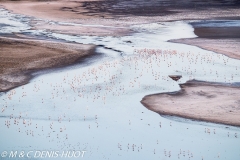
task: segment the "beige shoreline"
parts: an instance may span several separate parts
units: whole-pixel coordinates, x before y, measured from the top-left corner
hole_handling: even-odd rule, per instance
[[[14,13],[33,17],[38,19],[31,20],[32,29],[43,30],[49,30],[55,33],[67,34],[69,35],[102,36],[124,36],[129,35],[133,32],[129,28],[125,28],[122,22],[117,22],[113,19],[108,19],[108,16],[102,13],[95,15],[87,15],[83,14],[88,11],[82,6],[84,1],[66,1],[68,0],[38,1],[31,0],[27,1],[14,1],[16,2],[8,1],[4,1],[0,3],[4,8]],[[62,25],[51,23],[49,25],[48,21],[63,22],[67,24],[60,24]],[[64,10],[62,8],[71,8],[75,9],[80,13],[73,12],[72,9]],[[83,24],[81,25],[71,25],[70,23]],[[100,26],[102,25],[108,26],[109,27]],[[88,26],[84,26],[85,23]],[[112,16],[109,18],[113,18]]]
[[[147,108],[162,115],[169,115],[181,117],[191,119],[203,121],[223,124],[235,126],[240,126],[240,87],[229,86],[221,84],[215,83],[195,81],[193,80],[180,85],[181,89],[180,91],[173,93],[163,93],[145,96],[142,100],[141,103]]]
[[[52,42],[48,41],[17,38],[6,38],[0,37],[0,43],[1,53],[0,58],[1,62],[0,67],[0,92],[4,92],[21,85],[28,83],[31,77],[31,73],[41,70],[65,66],[75,63],[81,58],[85,56],[91,55],[95,51],[95,46],[93,45],[72,44],[68,43]]]
[[[200,38],[191,38],[187,39],[183,39],[171,40],[169,42],[179,43],[196,46],[203,49],[215,52],[219,54],[222,54],[235,59],[240,59],[240,38],[232,38],[218,39]]]

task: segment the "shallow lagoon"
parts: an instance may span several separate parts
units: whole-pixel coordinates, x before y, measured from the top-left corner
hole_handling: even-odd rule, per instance
[[[0,113],[1,136],[0,141],[0,151],[21,150],[25,151],[38,150],[52,150],[56,151],[85,150],[84,159],[203,159],[240,159],[240,139],[235,137],[235,133],[240,134],[240,128],[201,122],[196,122],[174,117],[162,117],[156,113],[148,110],[139,102],[146,95],[155,93],[175,91],[180,90],[178,83],[183,83],[190,79],[232,83],[240,81],[239,69],[240,65],[239,61],[208,51],[192,46],[167,42],[172,39],[195,37],[192,27],[186,22],[173,22],[148,24],[132,26],[138,33],[131,36],[119,37],[71,36],[41,31],[31,31],[31,34],[39,34],[47,37],[87,44],[103,45],[108,48],[98,47],[96,51],[102,57],[89,59],[78,65],[48,72],[35,78],[28,84],[10,91],[0,97],[0,103],[4,111]],[[140,50],[145,49],[177,50],[177,54],[142,55],[134,52],[134,49]],[[168,78],[169,74],[180,74],[184,77],[177,83]],[[28,25],[20,32],[28,32]],[[211,130],[210,134],[205,132],[205,127]],[[8,128],[5,123],[10,124]]]

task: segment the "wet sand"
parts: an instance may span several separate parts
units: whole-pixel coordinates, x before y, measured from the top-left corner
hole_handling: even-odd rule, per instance
[[[239,96],[240,92],[240,87],[235,86],[231,86],[224,84],[205,82],[196,81],[192,80],[180,85],[181,89],[180,91],[172,93],[163,93],[145,96],[142,100],[141,103],[150,110],[158,113],[161,115],[168,115],[177,116],[190,119],[210,122],[236,126],[240,126],[240,100]]]
[[[236,27],[230,27],[232,26],[226,27],[195,27],[193,24],[194,29],[194,33],[199,37],[201,38],[218,39],[239,39],[240,37],[240,26]]]
[[[1,62],[0,67],[0,91],[6,91],[18,86],[28,83],[31,77],[31,73],[41,70],[51,68],[60,67],[72,64],[78,62],[79,59],[85,56],[90,55],[94,52],[96,46],[92,45],[72,44],[68,43],[52,42],[44,40],[38,40],[14,38],[6,38],[0,37],[0,43],[1,53],[0,58]]]
[[[192,80],[180,85],[181,89],[180,91],[172,93],[163,93],[145,96],[142,100],[141,103],[150,110],[158,113],[161,115],[166,115],[177,116],[190,119],[224,124],[236,126],[240,126],[240,96],[239,98],[240,91],[240,87],[235,86],[231,86],[224,84],[205,82],[196,81]]]
[[[43,23],[39,22],[38,21],[36,26],[33,22],[32,24],[34,25],[33,29],[40,30],[44,30],[46,29],[51,31],[52,32],[57,33],[70,35],[87,36],[125,36],[129,35],[134,32],[132,31],[128,28],[124,28],[122,27],[120,28],[112,26],[111,27],[91,26],[83,26],[66,24],[62,25],[54,24],[49,25],[49,24],[42,22]]]

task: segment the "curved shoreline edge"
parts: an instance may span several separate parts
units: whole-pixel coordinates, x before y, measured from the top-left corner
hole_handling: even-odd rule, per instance
[[[192,80],[180,85],[181,90],[175,92],[154,94],[145,96],[140,102],[148,109],[157,113],[161,115],[166,115],[180,117],[200,121],[210,122],[215,123],[228,125],[240,127],[240,97],[238,96],[240,93],[240,86],[233,86],[219,83],[207,82]]]
[[[81,60],[85,58],[94,54],[96,47],[95,45],[87,45],[71,43],[55,42],[43,40],[29,39],[0,37],[1,54],[0,59],[2,62],[0,65],[0,92],[6,92],[17,87],[28,83],[35,76],[31,75],[36,72],[51,69],[55,69],[68,66],[73,65],[77,63]]]
[[[229,39],[231,38],[219,39],[200,38],[188,38],[184,39],[179,39],[169,40],[168,42],[184,44],[198,47],[202,49],[210,51],[227,56],[227,57],[235,59],[240,60],[240,38],[235,38]]]
[[[196,23],[195,25],[191,24],[194,29],[194,33],[199,37],[195,38],[186,38],[169,40],[168,42],[185,44],[188,45],[195,46],[205,50],[212,51],[218,54],[222,54],[226,56],[231,58],[240,60],[240,33],[240,27],[227,26],[223,27],[210,27],[206,24],[211,23],[211,21],[207,21],[203,22],[203,21],[200,23],[204,26],[198,26]]]

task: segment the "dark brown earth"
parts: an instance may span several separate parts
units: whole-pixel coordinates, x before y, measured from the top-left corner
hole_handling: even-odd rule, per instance
[[[15,38],[6,38],[0,37],[0,46],[1,50],[0,59],[1,63],[0,64],[0,91],[6,91],[20,85],[26,84],[30,79],[33,72],[45,69],[66,66],[71,64],[76,63],[85,56],[90,55],[94,52],[95,46],[91,45],[73,44],[68,43],[52,42],[40,40],[36,40]]]
[[[240,5],[240,1],[236,0],[227,0],[229,1],[223,0],[179,0],[151,0],[147,1],[143,0],[105,0],[101,1],[97,1],[83,2],[83,7],[84,7],[89,11],[83,14],[86,14],[93,15],[101,13],[114,15],[115,16],[126,16],[130,15],[139,16],[163,16],[176,13],[183,12],[186,10],[190,9],[197,10],[204,10],[212,8],[213,9],[215,8],[221,10],[221,9],[234,8],[238,8]],[[67,8],[70,9],[76,12],[78,11],[76,6],[76,8]],[[178,11],[175,10],[177,9]]]

